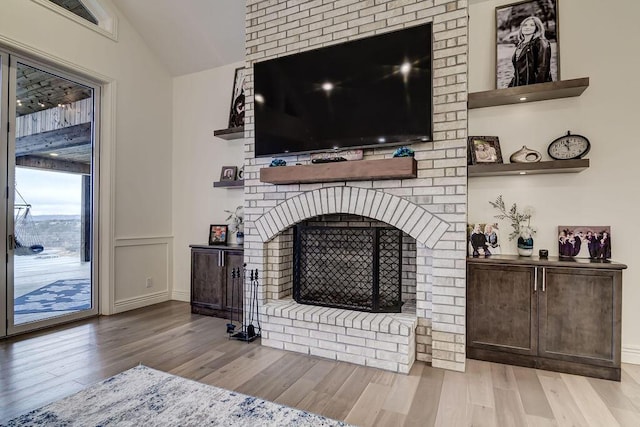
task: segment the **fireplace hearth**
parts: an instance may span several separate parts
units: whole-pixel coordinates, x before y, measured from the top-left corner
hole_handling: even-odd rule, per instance
[[[296,302],[303,304],[332,307],[369,312],[401,312],[402,304],[402,233],[399,229],[379,227],[369,228],[359,227],[311,226],[299,225],[295,227],[293,294]]]

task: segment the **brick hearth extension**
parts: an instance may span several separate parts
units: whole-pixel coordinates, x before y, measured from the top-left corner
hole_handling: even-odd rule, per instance
[[[262,344],[271,347],[379,368],[407,374],[415,360],[416,350],[415,330],[417,325],[417,319],[414,315],[395,313],[371,313],[299,304],[289,299],[284,299],[265,304],[263,308],[263,333]]]

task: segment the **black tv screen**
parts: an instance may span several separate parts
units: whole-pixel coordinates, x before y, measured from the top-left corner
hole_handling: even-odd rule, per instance
[[[254,67],[255,156],[269,156],[408,143],[432,140],[432,32],[431,23],[256,63]]]

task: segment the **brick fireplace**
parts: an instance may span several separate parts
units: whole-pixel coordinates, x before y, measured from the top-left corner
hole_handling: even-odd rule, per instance
[[[258,294],[263,331],[262,345],[407,373],[416,359],[430,362],[436,367],[464,370],[465,350],[466,167],[467,25],[467,0],[431,0],[248,0],[246,26],[247,76],[245,128],[245,260],[248,268],[261,270],[262,278]],[[413,144],[418,173],[416,178],[323,183],[274,185],[260,181],[260,169],[269,165],[270,158],[254,158],[252,66],[254,62],[420,24],[433,21],[434,40],[433,53],[434,141]],[[292,298],[294,226],[305,221],[340,222],[347,216],[346,222],[371,222],[368,226],[389,226],[401,231],[404,239],[411,239],[409,269],[401,279],[403,310],[399,313],[374,313],[296,303]],[[364,160],[391,158],[394,148],[364,150]],[[308,154],[285,158],[288,164],[309,163]]]

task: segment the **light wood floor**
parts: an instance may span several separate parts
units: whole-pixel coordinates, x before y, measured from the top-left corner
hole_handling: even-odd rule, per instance
[[[225,320],[191,314],[187,303],[169,302],[118,315],[92,319],[46,331],[0,341],[0,422],[63,397],[141,363],[150,367],[206,383],[256,396],[362,426],[608,426],[640,426],[640,366],[624,365],[621,383],[478,361],[468,360],[466,373],[445,371],[417,362],[408,376],[261,347],[257,342],[249,343],[228,340],[225,331]]]

